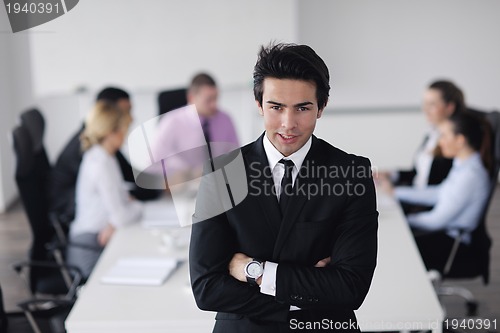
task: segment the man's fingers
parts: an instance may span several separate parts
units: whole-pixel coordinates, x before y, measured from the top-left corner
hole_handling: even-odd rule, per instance
[[[328,265],[331,261],[331,257],[329,257],[324,259],[323,259],[317,262],[317,264],[313,267],[324,267]]]

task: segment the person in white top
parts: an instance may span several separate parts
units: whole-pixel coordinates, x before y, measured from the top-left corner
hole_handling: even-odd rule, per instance
[[[459,112],[464,112],[466,109],[464,94],[460,88],[452,82],[444,80],[439,80],[431,83],[424,93],[423,98],[422,110],[429,125],[429,127],[425,134],[424,139],[414,155],[413,168],[410,170],[400,170],[389,173],[382,173],[381,176],[388,176],[395,186],[402,185],[410,185],[419,188],[424,188],[430,185],[436,185],[442,182],[446,177],[452,166],[452,160],[444,156],[439,149],[438,143],[440,134],[439,127],[445,120],[453,114]],[[405,212],[413,208],[404,206]]]
[[[396,187],[394,193],[400,201],[412,204],[424,205],[434,207],[428,211],[410,214],[407,217],[410,226],[415,230],[416,240],[424,261],[428,269],[442,270],[452,246],[455,237],[463,230],[461,246],[464,252],[471,241],[471,232],[475,230],[479,223],[483,211],[487,202],[491,188],[491,166],[490,133],[488,125],[485,121],[470,113],[465,112],[454,114],[439,126],[440,134],[439,144],[444,156],[453,159],[453,167],[445,180],[439,185],[429,186],[425,188],[407,187]]]
[[[76,246],[69,246],[67,254],[68,263],[77,266],[82,272],[85,278],[89,276],[99,257],[101,251],[110,239],[116,228],[136,222],[140,219],[142,211],[142,204],[130,197],[121,174],[119,165],[115,154],[123,143],[131,121],[130,115],[111,103],[102,101],[97,103],[86,119],[85,128],[80,139],[84,152],[78,175],[76,189],[76,216],[70,227],[70,241],[75,244],[85,245],[87,248]]]

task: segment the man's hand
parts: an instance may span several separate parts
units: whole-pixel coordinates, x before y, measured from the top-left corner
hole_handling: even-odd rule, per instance
[[[104,247],[109,241],[115,230],[114,226],[113,226],[110,224],[108,224],[105,228],[100,231],[98,235],[98,242],[100,246]]]
[[[229,272],[231,276],[242,282],[247,282],[245,273],[244,269],[246,265],[247,264],[253,260],[249,257],[242,253],[236,253],[231,260],[229,264]],[[260,282],[261,278],[260,277],[257,281],[260,286]]]

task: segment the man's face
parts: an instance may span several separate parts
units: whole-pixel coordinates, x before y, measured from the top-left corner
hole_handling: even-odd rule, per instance
[[[188,104],[195,104],[198,114],[202,116],[208,117],[212,116],[216,113],[217,107],[217,103],[218,91],[217,87],[207,85],[203,85],[188,93]]]
[[[322,111],[318,109],[318,105],[316,95],[316,87],[313,82],[293,79],[287,79],[265,78],[263,84],[263,92],[262,105],[257,102],[259,108],[259,112],[264,118],[264,123],[267,136],[276,149],[281,152],[284,156],[289,156],[301,148],[308,140],[311,136],[315,128],[316,120],[321,117]]]

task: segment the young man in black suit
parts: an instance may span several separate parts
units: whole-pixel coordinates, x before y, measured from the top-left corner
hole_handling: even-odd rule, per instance
[[[321,116],[329,97],[329,71],[323,60],[307,45],[279,44],[261,49],[254,71],[254,93],[260,115],[264,118],[265,131],[256,141],[243,147],[237,152],[215,159],[206,173],[226,167],[225,177],[227,186],[217,187],[202,179],[198,195],[193,221],[190,250],[190,271],[193,292],[199,309],[217,312],[214,332],[236,332],[341,331],[359,331],[353,310],[361,305],[369,289],[376,263],[378,214],[370,163],[368,159],[343,152],[313,135],[316,122]],[[228,207],[223,198],[241,193],[230,165],[241,156],[248,192],[242,201],[231,198],[232,205],[222,211],[213,211],[219,207]]]

